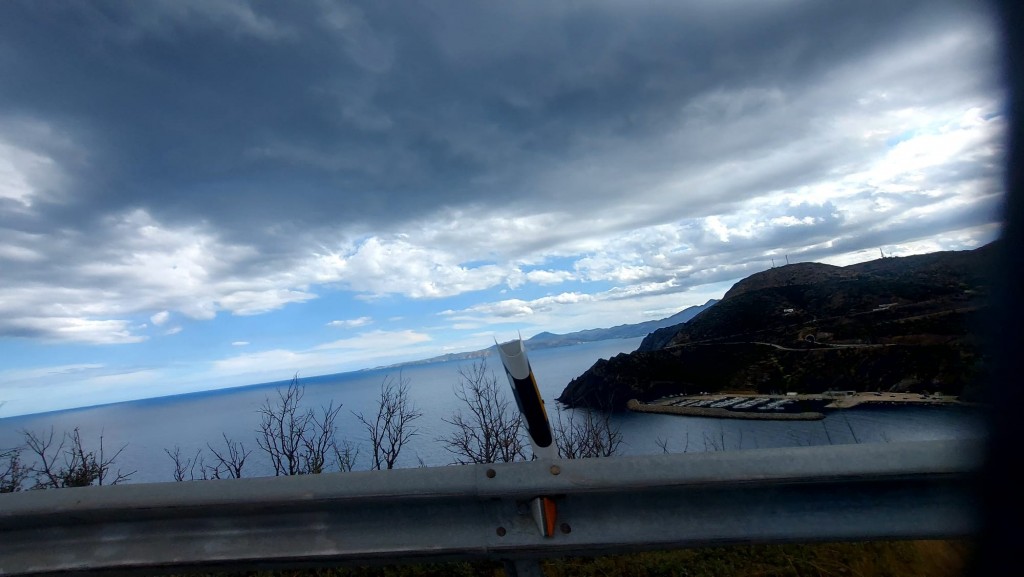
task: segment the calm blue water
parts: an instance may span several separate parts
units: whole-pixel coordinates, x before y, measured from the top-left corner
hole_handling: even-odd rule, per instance
[[[22,430],[63,432],[80,426],[84,439],[94,444],[102,433],[107,451],[128,444],[115,465],[123,471],[136,470],[132,482],[170,481],[174,466],[163,450],[178,445],[186,455],[209,443],[219,445],[223,433],[255,450],[246,467],[253,476],[267,469],[254,440],[259,420],[256,411],[268,396],[274,397],[276,384],[264,385],[0,419],[0,448],[19,445]],[[659,453],[658,439],[666,440],[672,452],[740,449],[863,442],[887,442],[974,437],[982,435],[984,424],[979,412],[965,408],[875,406],[838,412],[818,422],[748,421],[626,413],[613,417],[623,434],[623,454]],[[399,466],[440,465],[451,463],[451,457],[437,440],[450,430],[443,420],[459,408],[452,389],[458,381],[458,368],[472,361],[454,361],[403,368],[402,377],[410,381],[411,397],[424,416],[415,422],[418,432],[400,457]],[[382,380],[389,376],[398,377],[398,370],[376,370],[301,379],[306,386],[304,403],[315,408],[333,401],[344,405],[338,419],[339,437],[365,446],[367,437],[352,412],[373,413]],[[564,386],[599,359],[636,349],[641,338],[608,341],[530,352],[530,359],[550,411]],[[506,384],[500,362],[492,359],[491,367]]]

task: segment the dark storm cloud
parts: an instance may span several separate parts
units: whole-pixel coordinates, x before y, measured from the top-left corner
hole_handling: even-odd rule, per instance
[[[828,3],[815,2],[646,4],[624,3],[470,5],[442,12],[423,4],[378,2],[355,5],[324,3],[98,3],[62,4],[21,2],[0,5],[0,116],[48,122],[62,139],[38,142],[33,149],[53,157],[67,174],[47,202],[36,203],[37,218],[19,227],[96,229],[110,212],[143,208],[162,220],[213,225],[227,235],[286,255],[291,234],[314,228],[351,224],[382,225],[428,214],[437,206],[541,201],[563,207],[624,193],[620,186],[645,180],[588,180],[574,168],[594,153],[628,162],[605,170],[651,172],[714,161],[722,155],[757,155],[772,144],[818,128],[801,118],[819,115],[833,103],[819,102],[757,126],[765,132],[735,133],[713,129],[778,106],[769,96],[720,102],[703,96],[751,87],[776,90],[783,99],[799,98],[803,87],[864,58],[876,57],[889,43],[935,32],[951,22],[977,19],[973,7],[925,2]],[[832,158],[810,150],[806,159],[778,172],[779,183],[752,182],[713,199],[720,204],[748,196],[756,186],[780,186],[828,167]],[[635,143],[662,143],[680,122],[702,138],[682,150],[660,150]]]

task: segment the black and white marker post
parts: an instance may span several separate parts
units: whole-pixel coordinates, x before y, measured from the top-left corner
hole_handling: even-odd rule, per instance
[[[552,462],[550,468],[551,474],[558,474],[560,467],[553,462],[560,458],[543,400],[521,338],[497,345],[498,350],[513,392],[518,407],[524,419],[534,455],[539,460]],[[549,538],[554,537],[557,517],[557,507],[554,499],[547,496],[537,496],[530,501],[530,511],[542,536]],[[516,573],[521,574],[536,574],[540,571],[539,564],[532,562],[516,562]]]
[[[555,460],[559,457],[548,416],[521,338],[496,345],[514,394],[516,402],[525,421],[534,455],[539,459]]]

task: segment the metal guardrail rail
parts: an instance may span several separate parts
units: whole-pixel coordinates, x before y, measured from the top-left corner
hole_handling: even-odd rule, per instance
[[[583,555],[728,543],[950,537],[972,534],[977,530],[972,482],[984,448],[979,442],[930,441],[909,443],[809,447],[676,455],[636,456],[586,460],[462,466],[219,481],[108,486],[0,495],[0,575],[23,575],[65,572],[149,572],[168,569],[210,569],[463,559],[521,560],[548,556]],[[555,535],[543,538],[528,509],[529,500],[540,495],[554,497],[558,508]]]

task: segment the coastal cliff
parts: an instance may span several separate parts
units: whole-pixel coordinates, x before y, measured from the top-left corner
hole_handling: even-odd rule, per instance
[[[721,301],[684,324],[650,333],[636,352],[601,360],[567,385],[558,400],[566,405],[621,409],[633,398],[644,401],[672,394],[691,394],[729,390],[816,393],[831,389],[905,392],[940,391],[971,398],[985,378],[988,363],[976,329],[987,307],[987,274],[994,250],[992,244],[972,251],[944,252],[901,258],[886,258],[842,268],[813,262],[788,265],[754,274],[733,286]]]

